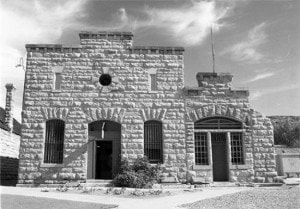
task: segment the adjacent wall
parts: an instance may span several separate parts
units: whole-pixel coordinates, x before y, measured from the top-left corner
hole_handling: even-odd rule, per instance
[[[259,113],[250,108],[249,99],[248,101],[249,93],[247,90],[232,90],[231,82],[233,77],[231,74],[213,73],[198,73],[197,78],[199,87],[185,89],[185,95],[187,114],[186,122],[187,152],[188,157],[187,166],[189,170],[196,171],[196,175],[200,177],[208,177],[211,181],[212,177],[212,166],[195,166],[194,143],[194,123],[198,120],[207,117],[222,116],[231,118],[243,122],[243,133],[244,153],[245,165],[233,165],[229,161],[229,175],[230,181],[265,181],[272,182],[273,177],[277,175],[275,171],[275,154],[273,138],[273,127],[269,119],[264,117]]]
[[[18,172],[19,154],[20,136],[10,132],[10,131],[4,129],[0,129],[0,145],[1,151],[0,149],[1,175],[1,185],[16,185],[18,177]]]

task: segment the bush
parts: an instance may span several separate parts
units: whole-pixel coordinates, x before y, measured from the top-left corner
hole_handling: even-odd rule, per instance
[[[283,125],[274,125],[274,140],[275,144],[286,145],[289,147],[294,147],[299,146],[300,142],[300,131],[299,127],[292,127],[292,125],[288,122],[287,122]]]
[[[152,167],[148,160],[144,157],[145,158],[139,158],[134,161],[132,165],[129,165],[128,161],[126,160],[122,160],[121,162],[121,166],[120,173],[114,178],[113,183],[114,186],[121,187],[143,188],[151,188],[151,187],[156,180],[159,166]]]

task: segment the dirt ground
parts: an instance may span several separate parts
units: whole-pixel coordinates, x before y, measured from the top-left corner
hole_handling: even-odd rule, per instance
[[[57,208],[66,209],[106,209],[115,208],[118,206],[114,205],[110,205],[95,203],[79,202],[63,200],[49,199],[48,198],[34,197],[23,196],[17,195],[1,194],[1,209],[59,209]]]

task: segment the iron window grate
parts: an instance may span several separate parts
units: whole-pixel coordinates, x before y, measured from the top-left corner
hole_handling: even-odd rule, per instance
[[[44,163],[50,163],[59,164],[63,163],[63,157],[64,137],[64,133],[65,125],[64,121],[58,119],[54,119],[46,122],[46,135],[45,144],[44,159]]]
[[[158,121],[151,120],[144,123],[144,152],[145,154],[148,158],[150,163],[162,163],[163,161],[162,142],[162,123]]]
[[[163,161],[162,142],[162,123],[158,121],[154,121],[152,120],[144,123],[144,152],[145,156],[147,156],[150,163],[162,163]]]
[[[207,137],[207,133],[196,132],[195,135],[195,159],[196,165],[209,165],[208,156],[208,152]]]
[[[239,164],[244,164],[243,146],[242,133],[236,132],[232,132],[231,135],[231,158],[232,164],[238,165]]]

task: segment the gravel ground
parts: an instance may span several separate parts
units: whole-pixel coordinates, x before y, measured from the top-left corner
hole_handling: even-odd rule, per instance
[[[280,187],[264,187],[254,188],[248,191],[241,192],[230,195],[225,195],[220,197],[208,199],[189,204],[181,205],[185,208],[190,209],[244,209],[253,209],[257,208],[262,209],[293,209],[300,208],[300,187],[298,186],[291,187],[285,186]]]

